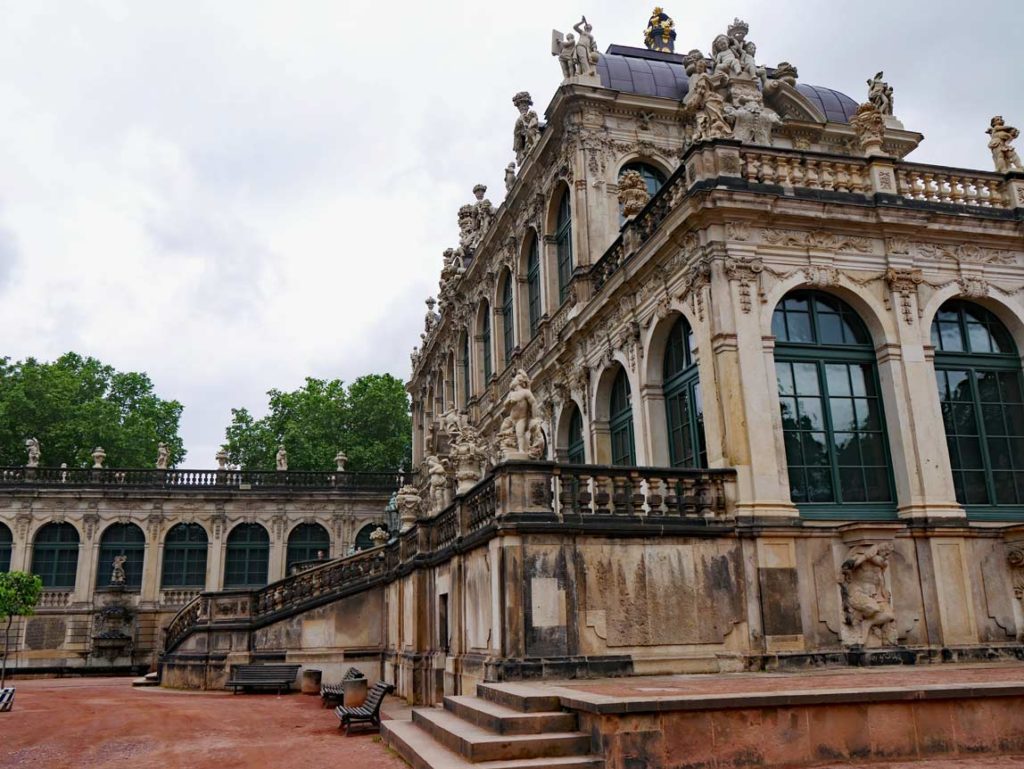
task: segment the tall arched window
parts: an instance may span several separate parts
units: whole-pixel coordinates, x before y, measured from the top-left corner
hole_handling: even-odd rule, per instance
[[[161,587],[166,588],[203,588],[206,583],[206,574],[208,539],[205,529],[199,523],[180,523],[172,527],[166,535],[164,542]]]
[[[537,333],[542,312],[540,276],[540,266],[538,238],[534,235],[531,240],[530,249],[527,260],[527,282],[529,331],[531,339]]]
[[[484,383],[485,388],[493,373],[491,342],[491,320],[489,306],[485,300],[483,305],[481,322],[482,352],[482,360]]]
[[[502,288],[501,301],[503,348],[503,365],[507,366],[511,359],[513,350],[515,346],[513,290],[512,284],[513,280],[511,273],[506,273]]]
[[[804,514],[837,517],[889,517],[896,512],[889,452],[873,347],[867,329],[852,308],[832,295],[811,291],[795,291],[785,296],[774,312],[772,326],[776,341],[776,369],[792,502],[799,503]]]
[[[0,523],[0,572],[6,572],[10,570],[11,557],[13,545],[13,539],[11,531],[6,525]]]
[[[357,551],[362,551],[370,549],[376,546],[370,536],[378,527],[388,531],[387,525],[383,523],[370,523],[362,527],[357,534],[355,541],[354,546]]]
[[[563,191],[557,214],[555,233],[557,266],[559,304],[563,303],[568,295],[568,289],[573,271],[573,254],[571,216],[571,201],[568,189]]]
[[[619,174],[619,178],[628,171],[635,171],[639,173],[646,185],[649,196],[653,197],[665,183],[666,179],[663,173],[655,167],[649,164],[642,162],[632,162],[623,166]],[[620,204],[620,224],[626,218],[622,215]]]
[[[585,463],[585,448],[583,434],[583,423],[581,414],[579,409],[573,404],[568,429],[567,461],[572,464],[581,464]]]
[[[141,588],[145,547],[145,535],[137,525],[130,523],[115,523],[107,527],[101,535],[96,583],[98,587],[104,587],[111,584],[114,559],[121,555],[127,558],[123,566],[125,573],[124,586],[131,589]]]
[[[41,528],[34,539],[31,571],[42,579],[44,588],[63,589],[70,590],[75,588],[79,546],[79,536],[77,530],[70,523],[50,523]]]
[[[1024,387],[1019,354],[1007,329],[992,313],[980,306],[960,300],[951,300],[940,307],[931,330],[932,341],[936,350],[934,363],[957,501],[974,509],[973,514],[1004,513],[1007,506],[1021,506],[1024,502]]]
[[[295,527],[289,535],[287,552],[286,571],[290,572],[292,565],[298,562],[325,559],[329,556],[330,548],[330,538],[328,532],[322,525],[314,523],[304,523]]]
[[[237,525],[230,533],[227,540],[224,584],[225,588],[261,587],[267,585],[269,552],[269,536],[263,526],[255,523]]]
[[[468,400],[472,394],[471,390],[470,367],[470,353],[469,334],[464,332],[462,340],[462,359],[461,363],[462,369],[463,399],[463,407],[467,406]]]
[[[707,458],[703,420],[703,408],[692,329],[686,319],[681,316],[672,327],[667,342],[663,362],[663,382],[668,430],[670,462],[673,467],[707,467]]]
[[[611,393],[609,421],[611,445],[611,459],[613,465],[636,465],[635,453],[633,419],[630,387],[624,369],[620,368],[613,384]]]

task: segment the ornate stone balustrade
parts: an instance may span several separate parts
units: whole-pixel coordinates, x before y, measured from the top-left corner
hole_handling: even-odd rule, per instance
[[[201,589],[165,589],[161,591],[161,597],[160,601],[161,605],[170,607],[177,606],[184,606],[196,598],[201,593]]]
[[[198,595],[180,609],[165,630],[164,645],[165,650],[174,649],[198,625],[201,618],[208,616],[207,609],[208,600],[203,595]]]
[[[1003,209],[1012,207],[1012,201],[1008,195],[1005,180],[996,174],[928,166],[917,166],[902,164],[896,169],[897,194],[907,199],[966,206]]]
[[[740,152],[743,164],[743,178],[749,183],[773,184],[787,187],[860,194],[865,194],[873,191],[866,160],[847,159],[772,151],[765,151],[743,148]]]
[[[72,592],[60,590],[43,590],[39,603],[39,608],[44,609],[57,609],[67,607],[71,601]]]

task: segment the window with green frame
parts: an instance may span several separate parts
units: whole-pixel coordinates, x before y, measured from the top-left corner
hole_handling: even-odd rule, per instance
[[[981,306],[961,300],[951,300],[940,307],[931,329],[937,383],[957,501],[966,506],[972,517],[1000,517],[1008,513],[1024,513],[1024,387],[1019,354],[1007,329],[993,314]]]
[[[97,587],[110,586],[114,559],[119,556],[125,556],[127,560],[123,564],[125,575],[124,587],[131,589],[139,589],[142,583],[143,565],[145,553],[145,535],[137,525],[130,523],[113,523],[103,531],[100,539],[99,558],[96,580]]]
[[[171,527],[164,540],[161,584],[162,588],[200,588],[205,587],[208,544],[208,538],[204,527],[197,523],[181,523]]]
[[[692,329],[684,317],[679,317],[669,333],[663,360],[663,384],[668,432],[670,462],[672,467],[707,467],[707,461],[703,408]]]
[[[513,279],[510,273],[506,273],[502,288],[501,298],[502,302],[501,309],[502,319],[503,365],[507,366],[510,362],[515,344],[514,324]]]
[[[609,421],[611,445],[611,461],[613,465],[626,466],[636,465],[633,418],[630,387],[624,369],[620,368],[613,383],[610,399],[610,408]]]
[[[531,339],[537,333],[542,312],[540,276],[539,240],[535,234],[532,238],[527,263],[527,282],[528,304],[529,331]]]
[[[465,406],[472,394],[471,390],[470,367],[470,355],[469,334],[464,332],[462,340],[462,361],[461,359],[462,373],[463,395],[462,405]]]
[[[482,362],[483,368],[484,388],[486,386],[491,377],[493,372],[491,342],[491,324],[490,309],[486,300],[483,305],[482,314],[482,326],[481,330],[482,344]]]
[[[41,578],[44,588],[71,590],[75,588],[80,536],[74,526],[67,522],[47,524],[40,529],[34,539],[31,572]]]
[[[297,526],[293,529],[288,538],[286,566],[286,572],[290,572],[292,565],[299,562],[316,560],[322,557],[326,559],[330,550],[330,538],[328,532],[322,525],[314,523],[304,523]]]
[[[559,304],[563,304],[568,295],[568,289],[573,271],[573,253],[571,215],[571,200],[569,190],[565,189],[562,194],[557,215],[555,233]]]
[[[227,538],[224,583],[225,588],[263,587],[268,583],[269,537],[265,528],[257,523],[243,524],[236,525]]]
[[[6,525],[0,523],[0,572],[6,572],[10,570],[11,557],[13,545],[13,539],[11,531]]]
[[[571,464],[585,464],[585,450],[583,434],[583,425],[582,416],[578,407],[571,405],[572,413],[570,417],[568,432],[567,455],[566,454],[567,461]]]
[[[795,291],[785,296],[774,312],[772,326],[776,340],[775,359],[791,497],[805,516],[883,518],[895,515],[895,500],[888,443],[874,351],[868,331],[853,309],[837,298],[819,291]]]

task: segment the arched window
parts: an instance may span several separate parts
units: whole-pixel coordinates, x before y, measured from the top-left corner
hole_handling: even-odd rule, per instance
[[[571,201],[569,192],[566,188],[563,192],[559,205],[557,216],[555,232],[558,284],[559,305],[563,303],[568,295],[568,288],[573,272],[573,256],[571,214]]]
[[[11,557],[13,544],[13,539],[11,531],[6,525],[0,523],[0,572],[6,572],[10,570]]]
[[[486,301],[483,303],[481,326],[483,375],[485,388],[493,373],[491,342],[491,322],[489,306]]]
[[[610,416],[611,460],[613,465],[636,465],[633,422],[630,387],[624,369],[620,368],[612,387],[610,403]]]
[[[951,300],[940,307],[930,332],[936,352],[934,363],[957,501],[965,505],[996,510],[997,506],[1019,506],[1024,504],[1024,388],[1019,355],[1008,330],[991,312],[977,305],[960,300]],[[986,511],[974,509],[975,514]]]
[[[355,541],[354,546],[357,551],[362,551],[370,549],[376,546],[370,536],[378,527],[388,531],[388,526],[384,523],[371,523],[362,527],[357,534]]]
[[[634,171],[638,172],[646,184],[648,193],[650,197],[654,196],[666,182],[665,175],[657,168],[649,164],[642,162],[632,162],[623,166],[619,174],[619,178],[628,171]],[[620,224],[624,221],[625,217],[621,212],[621,204],[620,206]]]
[[[462,342],[462,359],[461,363],[462,369],[463,399],[462,407],[466,406],[471,395],[470,362],[470,355],[469,334],[464,332]]]
[[[528,303],[529,331],[531,339],[537,333],[542,312],[542,307],[540,277],[540,266],[538,238],[534,235],[531,240],[530,249],[527,260],[527,281]]]
[[[63,589],[70,590],[75,588],[79,546],[79,536],[77,530],[70,523],[50,523],[40,529],[34,540],[32,560],[32,573],[41,577],[44,588]]]
[[[121,555],[127,558],[123,565],[125,576],[124,587],[132,589],[141,588],[145,547],[145,535],[137,525],[129,523],[116,523],[107,527],[103,532],[100,540],[99,557],[96,583],[98,588],[111,585],[114,559]]]
[[[692,331],[686,319],[680,316],[670,331],[663,360],[663,382],[668,430],[670,462],[673,467],[707,467],[707,458],[703,420],[703,407]]]
[[[298,562],[328,559],[330,550],[330,538],[328,532],[322,525],[314,523],[304,523],[295,527],[290,534],[288,540],[286,567],[286,572],[290,572],[292,565]]]
[[[162,588],[200,588],[205,587],[208,544],[208,538],[204,527],[197,523],[181,523],[172,527],[164,539],[162,577],[161,582]]]
[[[514,312],[512,278],[511,273],[506,273],[502,289],[501,300],[503,347],[504,356],[503,365],[507,366],[510,362],[515,345],[514,324]]]
[[[800,504],[805,514],[850,517],[890,517],[895,507],[889,452],[873,347],[867,329],[852,308],[831,295],[812,291],[794,291],[783,298],[773,315],[772,326],[776,341],[775,360],[792,502]]]
[[[585,450],[583,434],[583,423],[581,414],[579,409],[573,404],[568,429],[567,461],[572,464],[581,464],[585,463]]]
[[[225,588],[261,587],[267,585],[269,552],[269,536],[263,526],[255,523],[237,525],[230,533],[227,540],[224,584]]]

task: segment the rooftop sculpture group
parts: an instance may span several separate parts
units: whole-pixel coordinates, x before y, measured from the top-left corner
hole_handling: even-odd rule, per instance
[[[651,50],[668,53],[674,52],[674,45],[677,34],[675,30],[673,20],[665,13],[661,7],[654,7],[644,35],[644,42],[646,47]]]
[[[597,74],[596,66],[599,60],[599,55],[592,25],[584,17],[572,27],[577,33],[578,39],[571,33],[564,35],[556,30],[552,30],[552,55],[557,57],[561,66],[564,81],[575,78],[595,78]]]

